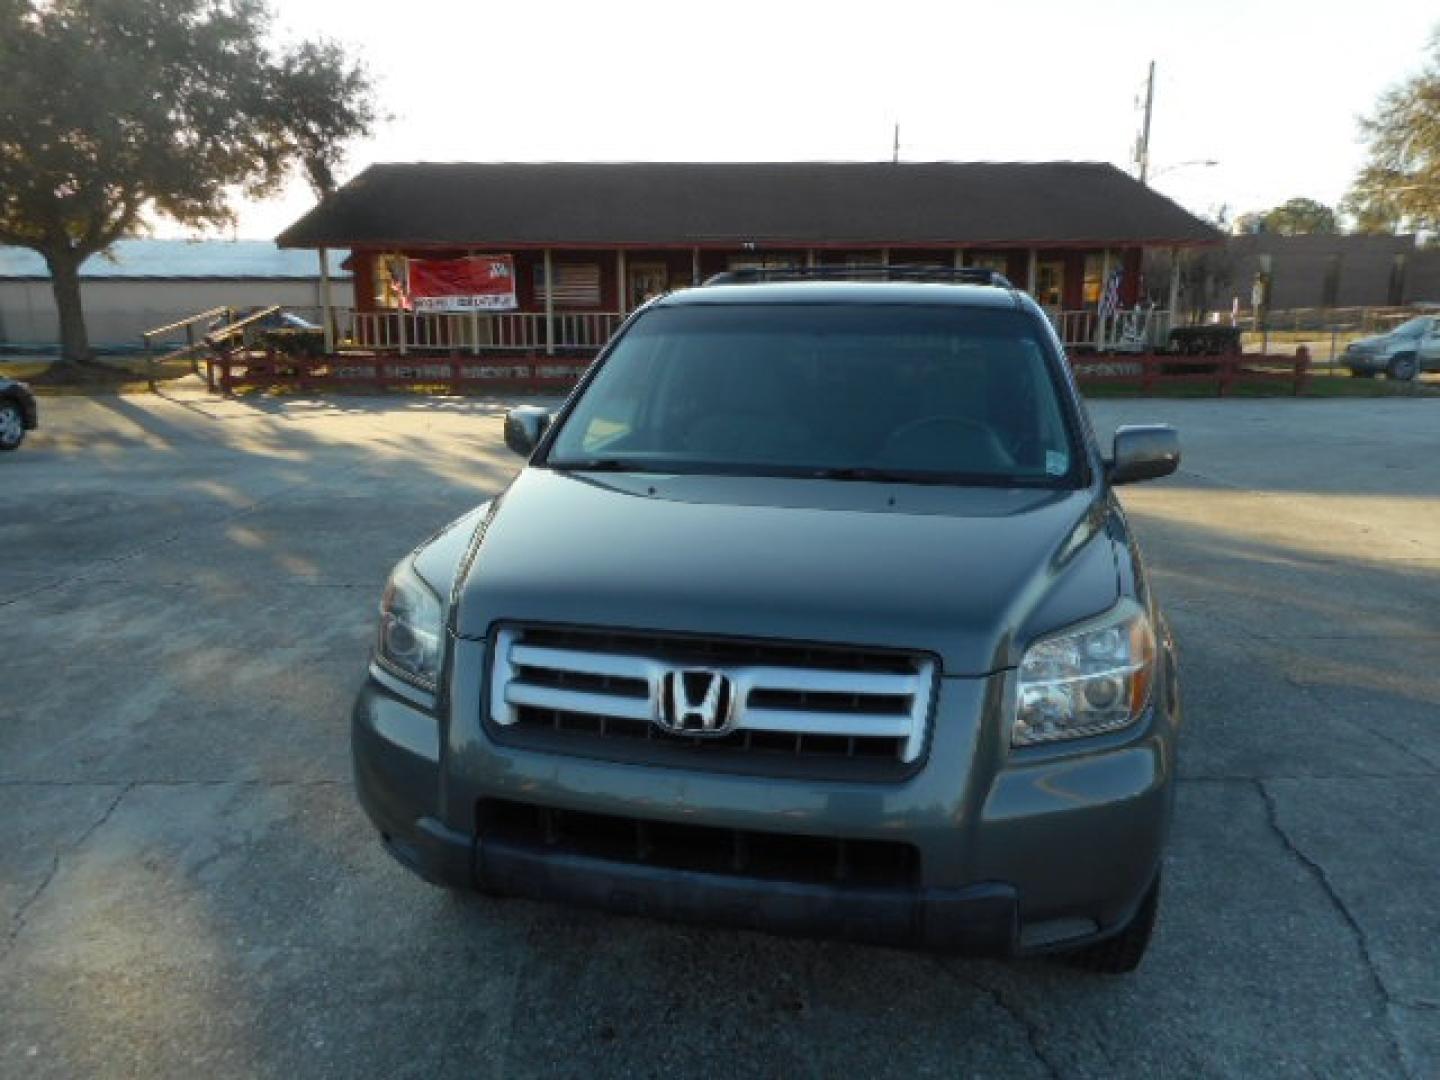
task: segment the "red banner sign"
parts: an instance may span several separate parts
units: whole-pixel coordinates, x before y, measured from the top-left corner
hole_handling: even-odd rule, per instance
[[[452,259],[408,259],[408,291],[415,312],[463,312],[475,310],[514,310],[517,306],[513,258],[508,255],[478,255]]]

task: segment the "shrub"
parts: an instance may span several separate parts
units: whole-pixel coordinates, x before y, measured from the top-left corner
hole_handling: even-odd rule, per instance
[[[265,331],[261,336],[266,348],[282,355],[299,357],[304,356],[319,356],[324,354],[325,348],[324,333],[322,329],[283,328]]]

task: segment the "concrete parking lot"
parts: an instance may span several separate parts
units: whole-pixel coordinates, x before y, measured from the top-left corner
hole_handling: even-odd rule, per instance
[[[379,589],[389,565],[429,531],[498,489],[518,464],[499,443],[501,401],[412,399],[230,400],[186,396],[44,399],[44,427],[20,453],[0,458],[0,1076],[1041,1076],[1438,1076],[1440,1061],[1440,400],[1097,402],[1096,427],[1156,418],[1180,426],[1187,456],[1180,476],[1125,492],[1181,644],[1187,713],[1179,801],[1157,942],[1136,976],[1106,980],[1042,962],[1002,964],[657,924],[520,901],[451,897],[409,878],[375,844],[348,786],[347,708],[363,666]]]

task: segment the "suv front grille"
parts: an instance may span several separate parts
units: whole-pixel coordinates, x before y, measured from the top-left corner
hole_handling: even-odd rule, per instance
[[[890,779],[912,770],[924,751],[935,666],[930,658],[899,652],[570,628],[508,626],[499,631],[494,644],[488,715],[492,731],[505,740],[590,756],[750,771],[861,779]],[[723,715],[722,731],[667,730],[675,709],[672,682],[686,671],[723,676],[715,708]]]
[[[580,812],[505,800],[484,799],[478,805],[479,834],[536,848],[546,848],[603,859],[668,868],[794,882],[861,886],[914,887],[919,881],[920,861],[917,849],[902,842],[844,839],[730,829]]]

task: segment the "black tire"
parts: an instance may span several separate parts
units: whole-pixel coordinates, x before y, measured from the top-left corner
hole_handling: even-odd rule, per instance
[[[1405,354],[1395,357],[1390,363],[1387,373],[1390,379],[1407,382],[1414,380],[1418,373],[1418,365],[1414,354]]]
[[[1086,946],[1061,957],[1066,964],[1089,972],[1103,974],[1127,974],[1137,969],[1148,947],[1157,916],[1160,883],[1158,877],[1129,923],[1117,934],[1093,945]]]
[[[0,399],[0,452],[10,452],[19,448],[25,437],[24,415],[19,404],[12,399]]]

